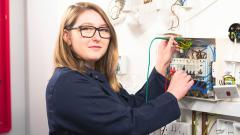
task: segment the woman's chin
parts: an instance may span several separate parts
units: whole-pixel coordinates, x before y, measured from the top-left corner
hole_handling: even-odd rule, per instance
[[[97,61],[102,57],[98,56],[100,57],[97,56],[96,57],[92,57],[87,60],[89,61],[96,62]]]

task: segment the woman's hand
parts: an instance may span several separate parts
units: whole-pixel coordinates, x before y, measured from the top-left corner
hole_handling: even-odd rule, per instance
[[[162,40],[159,45],[158,47],[157,54],[157,59],[155,67],[158,72],[164,76],[166,76],[166,72],[167,68],[170,64],[172,57],[172,56],[176,50],[176,49],[178,45],[178,44],[174,39],[175,36],[170,36],[169,40]]]
[[[167,91],[168,92],[174,95],[177,99],[178,100],[179,100],[184,97],[187,93],[188,91],[194,83],[194,81],[192,80],[190,75],[187,75],[187,73],[185,71],[181,70],[177,71],[176,71],[172,77],[172,80],[171,78],[170,84]]]

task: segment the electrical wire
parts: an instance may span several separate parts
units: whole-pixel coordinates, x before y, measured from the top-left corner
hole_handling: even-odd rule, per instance
[[[180,47],[179,48],[183,50],[187,50],[192,47],[192,41],[190,40],[182,40],[178,42],[178,43]]]
[[[125,5],[125,0],[113,0],[109,3],[108,10],[109,15],[112,20],[117,20],[119,18],[122,11]]]
[[[145,100],[146,104],[148,101],[149,87],[149,81],[148,81],[150,69],[151,57],[151,47],[154,41],[158,39],[165,40],[169,40],[169,37],[156,37],[152,39],[150,45],[148,49],[148,59],[147,74],[147,78],[146,87]],[[175,37],[174,40],[178,42],[185,40],[181,37]]]
[[[207,42],[203,40],[194,40],[194,42],[200,42],[204,44],[202,45],[206,48],[208,48],[209,47],[212,53],[213,59],[213,61],[216,61],[216,51],[214,46],[214,49],[210,46],[213,46],[212,44]],[[193,45],[192,45],[193,47],[195,46]]]
[[[192,57],[196,59],[206,59],[207,57],[207,53],[203,51],[207,49],[200,50],[196,50],[192,49]],[[194,56],[194,54],[195,54],[195,55]]]
[[[158,39],[165,40],[169,40],[169,37],[156,37],[152,39],[150,45],[148,49],[148,59],[147,74],[146,90],[145,96],[146,94],[145,100],[146,104],[148,102],[149,86],[149,79],[148,81],[150,69],[151,57],[151,47],[154,41]],[[179,46],[179,48],[183,48],[185,50],[189,49],[192,45],[192,41],[188,39],[185,39],[181,37],[175,37],[174,40],[178,42]],[[167,86],[164,86],[164,90],[165,92],[167,88],[165,87]],[[165,80],[165,85],[167,85],[167,80]]]
[[[153,43],[156,39],[164,39],[161,37],[156,37],[153,39],[152,40],[148,49],[148,60],[147,75],[146,89],[145,94],[145,101],[147,104],[148,100],[149,88],[149,78],[148,80],[149,76],[150,67],[150,63],[151,57],[150,59],[151,55],[150,56],[151,52],[150,54],[151,50],[151,47]]]
[[[207,126],[208,127],[209,127],[211,122],[213,121],[213,122],[208,132],[208,130],[207,129],[209,128],[206,128],[203,133],[203,135],[209,135],[207,134],[211,133],[213,126],[216,124],[217,120],[213,120],[209,122]]]
[[[216,52],[215,48],[213,49],[210,45],[208,46],[212,52],[213,56],[213,61],[216,61]]]
[[[213,85],[209,80],[210,79],[208,79],[211,74],[209,72],[209,74],[203,77],[203,81],[204,80],[207,78],[207,80],[203,82],[202,82],[198,80],[197,79],[196,83],[190,88],[195,91],[198,90],[203,94],[207,94],[207,90],[208,92],[210,88],[211,89]],[[206,85],[206,89],[203,89],[203,85]],[[202,83],[199,85],[197,84]]]
[[[199,46],[192,45],[191,52],[192,50],[192,57],[196,59],[206,59],[207,57],[207,52],[203,52],[209,48],[212,54],[213,61],[217,60],[216,59],[216,53],[215,48],[213,49],[211,44],[210,44],[207,42],[203,40],[194,40],[194,42],[200,42],[204,44],[205,45],[201,45],[201,47],[205,47],[201,50],[198,50],[192,49]],[[204,81],[199,85],[199,83],[202,82],[197,80],[197,82],[193,85],[191,89],[197,91],[195,90],[199,90],[202,94],[207,94],[208,91],[213,88],[213,84],[210,80],[210,77],[211,73],[209,73],[209,74],[203,77],[202,77]],[[202,88],[205,86],[206,86],[206,88]]]
[[[195,84],[192,88],[192,90],[198,90],[203,94],[207,94],[208,91],[213,88],[213,84],[210,80],[209,76],[212,74],[210,72],[209,74],[203,77],[204,83],[202,83],[202,85],[198,85],[198,81],[199,82],[198,80],[196,84],[195,82]],[[202,52],[209,48],[211,50],[213,61],[217,60],[216,59],[216,53],[215,48],[213,49],[210,44],[203,40],[194,40],[196,43],[196,41],[204,43],[205,45],[204,44],[204,49],[196,51],[192,49],[193,51],[193,52],[197,53],[196,56],[197,59],[202,59],[202,58],[206,59],[207,58],[207,54],[205,51],[204,53]],[[207,86],[206,87],[205,89],[203,88],[203,84]],[[191,47],[195,47],[194,45]],[[193,53],[192,54],[193,56]]]
[[[199,124],[199,122],[200,116],[198,116],[202,114],[200,112],[197,116],[196,114],[196,119],[194,121],[194,130],[193,128],[194,132],[193,130],[193,135],[197,135],[197,127]],[[197,112],[196,111],[196,113],[197,113]]]
[[[174,26],[174,21],[172,21],[171,27],[167,30],[172,30],[176,28],[178,28],[179,24],[179,18],[177,14],[176,14],[174,10],[174,6],[178,5],[181,6],[181,4],[178,4],[179,0],[176,0],[172,6],[171,7],[171,11],[173,15],[177,20],[177,24],[175,25]]]
[[[216,123],[217,121],[216,118],[218,117],[218,115],[211,115],[209,114],[208,116],[212,116],[213,118],[212,120],[207,123],[207,128],[204,131],[202,135],[208,135],[209,133],[211,133],[212,129]],[[207,130],[209,127],[210,126],[210,129],[209,130]],[[212,124],[211,123],[212,123]],[[211,126],[210,125],[211,125]]]
[[[156,39],[167,40],[169,40],[169,37],[156,37],[153,39],[152,40],[148,49],[148,60],[147,75],[146,90],[145,96],[145,100],[146,104],[148,102],[149,90],[149,81],[148,81],[150,69],[151,57],[151,47],[153,43]],[[175,37],[174,39],[178,42],[179,46],[180,49],[187,50],[192,46],[192,41],[188,39],[184,39],[181,37]],[[164,91],[168,90],[167,89],[167,80],[165,80]]]

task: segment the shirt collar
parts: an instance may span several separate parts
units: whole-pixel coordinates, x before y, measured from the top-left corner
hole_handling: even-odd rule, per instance
[[[106,82],[107,80],[105,76],[105,75],[98,71],[90,69],[88,69],[87,72],[88,75],[93,78],[101,82]]]

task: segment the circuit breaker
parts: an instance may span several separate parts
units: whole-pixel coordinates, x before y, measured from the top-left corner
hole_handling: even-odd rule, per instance
[[[4,0],[0,1],[0,133],[8,132],[11,128],[11,111],[10,92],[10,51],[9,32],[9,0]]]
[[[187,95],[190,96],[194,97],[207,98],[214,98],[213,85],[214,87],[214,79],[212,75],[212,64],[215,60],[216,58],[215,43],[215,39],[211,38],[188,38],[184,40],[188,42],[179,41],[179,44],[182,49],[179,53],[176,53],[170,64],[169,72],[171,76],[175,71],[179,70],[183,70],[192,77],[194,81],[194,85],[191,88]]]

